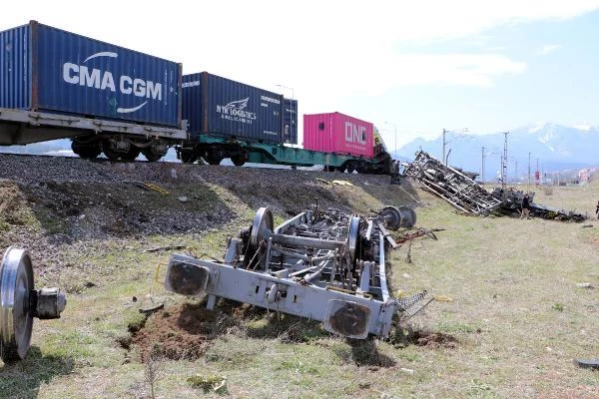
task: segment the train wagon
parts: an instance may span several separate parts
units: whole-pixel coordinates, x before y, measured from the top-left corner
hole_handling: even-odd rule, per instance
[[[169,146],[188,138],[181,124],[181,91],[182,69],[181,64],[138,52],[31,21],[27,24],[0,33],[0,145],[26,144],[62,138],[73,138],[73,151],[85,158],[96,158],[102,151],[110,159],[134,159],[141,151],[151,161],[163,157]]]
[[[338,112],[320,114],[304,115],[304,148],[311,150],[359,156],[369,159],[373,157],[374,153],[373,124]]]
[[[285,130],[285,100],[282,95],[206,72],[183,76],[183,118],[189,122],[190,142],[182,153],[184,162],[193,161],[202,156],[209,164],[219,164],[223,158],[231,158],[234,164],[241,165],[247,161],[246,152],[242,151],[238,143],[264,143],[281,145],[286,141]]]

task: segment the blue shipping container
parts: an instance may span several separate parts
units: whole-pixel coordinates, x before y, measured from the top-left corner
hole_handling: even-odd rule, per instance
[[[181,83],[182,69],[180,64],[123,48],[47,26],[32,21],[27,25],[0,32],[0,107],[23,109],[119,120],[175,127],[179,127],[181,119]]]
[[[298,101],[291,99],[284,99],[284,138],[285,143],[294,144],[298,144]]]
[[[195,74],[183,76],[183,119],[188,120],[189,128],[192,138],[197,139],[199,134],[208,134],[226,138],[273,143],[283,143],[283,96],[278,94],[204,72]]]

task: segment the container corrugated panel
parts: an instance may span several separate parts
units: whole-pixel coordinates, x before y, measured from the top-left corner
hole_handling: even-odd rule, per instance
[[[1,106],[110,119],[176,127],[180,125],[181,115],[181,68],[180,64],[33,22],[29,25],[0,33],[3,45],[0,49],[0,61],[2,65],[14,63],[13,49],[19,49],[18,68],[8,74],[15,83],[15,89],[7,88],[3,79],[0,89]]]
[[[19,27],[1,32],[0,33],[0,107],[21,109],[30,107],[31,102],[31,74],[30,39],[30,32],[29,25]]]
[[[194,73],[196,74],[184,75],[183,77],[182,90],[182,118],[188,122],[188,129],[191,135],[192,139],[197,139],[198,134],[202,133],[202,93],[200,87],[202,73]]]
[[[350,116],[349,116],[337,112],[331,113],[308,115],[304,115],[304,149],[329,153],[346,154],[365,157],[366,158],[372,158],[374,152],[373,129],[373,124]]]
[[[285,143],[294,144],[298,144],[298,101],[291,99],[284,99],[284,139]]]
[[[192,137],[201,134],[209,134],[222,137],[261,142],[278,143],[283,143],[283,96],[278,94],[204,72],[197,74],[183,76],[183,118],[188,120]]]

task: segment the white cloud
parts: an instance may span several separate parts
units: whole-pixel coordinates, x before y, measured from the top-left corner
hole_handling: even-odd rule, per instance
[[[555,51],[559,49],[562,46],[555,44],[551,45],[545,45],[538,49],[535,54],[538,56],[546,55]]]

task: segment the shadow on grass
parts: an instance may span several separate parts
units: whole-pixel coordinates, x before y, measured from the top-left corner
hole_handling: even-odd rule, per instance
[[[343,360],[348,363],[353,363],[359,367],[367,366],[368,367],[379,367],[388,368],[396,365],[396,361],[390,357],[379,352],[377,347],[376,340],[371,338],[369,338],[364,340],[348,339],[346,341],[349,347],[339,348],[333,348],[334,352]]]
[[[0,397],[5,398],[37,398],[39,393],[40,385],[48,383],[57,377],[70,374],[74,368],[74,362],[72,358],[68,357],[44,356],[38,347],[35,346],[30,348],[27,358],[24,361],[9,365],[0,366]]]
[[[272,313],[267,316],[265,314],[262,319],[257,319],[247,327],[247,336],[251,338],[264,339],[278,339],[282,342],[293,343],[304,343],[323,338],[331,337],[330,333],[323,329],[322,323],[290,315]]]

